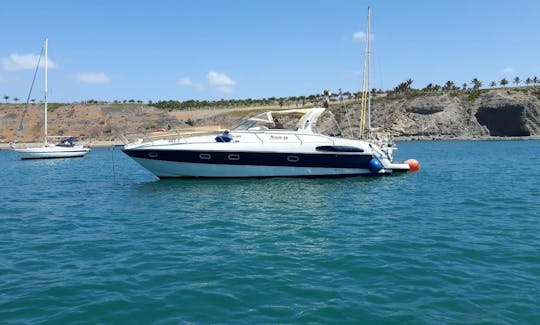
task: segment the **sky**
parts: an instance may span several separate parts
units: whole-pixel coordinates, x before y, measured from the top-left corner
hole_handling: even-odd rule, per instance
[[[3,0],[0,6],[0,96],[18,97],[22,101],[26,100],[39,54],[45,38],[49,39],[49,87],[48,98],[50,102],[74,102],[92,99],[103,101],[124,100],[216,100],[297,96],[321,93],[324,89],[357,92],[361,87],[368,5],[372,14],[372,55],[371,88],[392,89],[402,81],[413,79],[413,88],[422,88],[431,83],[443,85],[448,79],[460,85],[478,77],[486,87],[492,81],[540,76],[540,0],[452,0],[444,1],[422,0],[177,0],[130,1],[116,0]],[[32,97],[41,101],[43,89],[43,70],[41,68]]]

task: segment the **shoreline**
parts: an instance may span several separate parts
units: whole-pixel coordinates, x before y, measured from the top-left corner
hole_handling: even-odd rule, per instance
[[[482,136],[464,137],[466,136],[458,137],[430,136],[411,136],[403,137],[399,136],[393,137],[394,141],[505,141],[528,140],[540,140],[540,136],[536,135],[530,136],[507,136],[503,137],[497,136]]]
[[[499,141],[540,140],[540,136],[533,135],[535,136],[528,136],[498,137],[494,136],[472,137],[451,137],[419,136],[394,137],[394,141],[398,142],[419,141]],[[102,148],[123,146],[126,143],[119,141],[94,141],[87,143],[81,143],[85,146],[92,148]],[[9,143],[0,143],[0,150],[9,150],[11,148]],[[19,146],[38,146],[42,143],[30,142],[32,143],[18,143]]]

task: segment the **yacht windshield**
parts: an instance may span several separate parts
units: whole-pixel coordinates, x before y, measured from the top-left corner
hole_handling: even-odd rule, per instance
[[[336,136],[341,135],[341,131],[332,113],[322,108],[315,108],[313,109],[303,109],[276,111],[265,112],[242,120],[238,126],[233,130],[284,130],[297,131],[311,133],[313,132],[331,136]]]
[[[302,118],[305,114],[305,112],[299,111],[274,111],[272,112],[267,112],[250,117],[242,120],[234,130],[298,130],[298,128]]]

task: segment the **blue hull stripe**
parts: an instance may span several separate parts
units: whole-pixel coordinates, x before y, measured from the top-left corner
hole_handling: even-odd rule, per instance
[[[341,168],[368,168],[369,162],[373,157],[368,154],[342,154],[338,153],[318,154],[297,154],[266,152],[218,152],[196,151],[172,150],[125,149],[124,149],[122,151],[131,157],[165,161],[178,162],[213,164],[242,165],[271,166],[306,167]]]

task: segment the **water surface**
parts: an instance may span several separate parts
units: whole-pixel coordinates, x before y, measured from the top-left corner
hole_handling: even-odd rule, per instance
[[[353,323],[538,323],[540,319],[540,190],[540,141],[485,141],[399,142],[398,159],[417,158],[422,164],[421,172],[393,177],[326,179],[158,180],[119,151],[108,148],[93,149],[85,158],[21,161],[11,151],[0,151],[0,320],[4,323]]]

